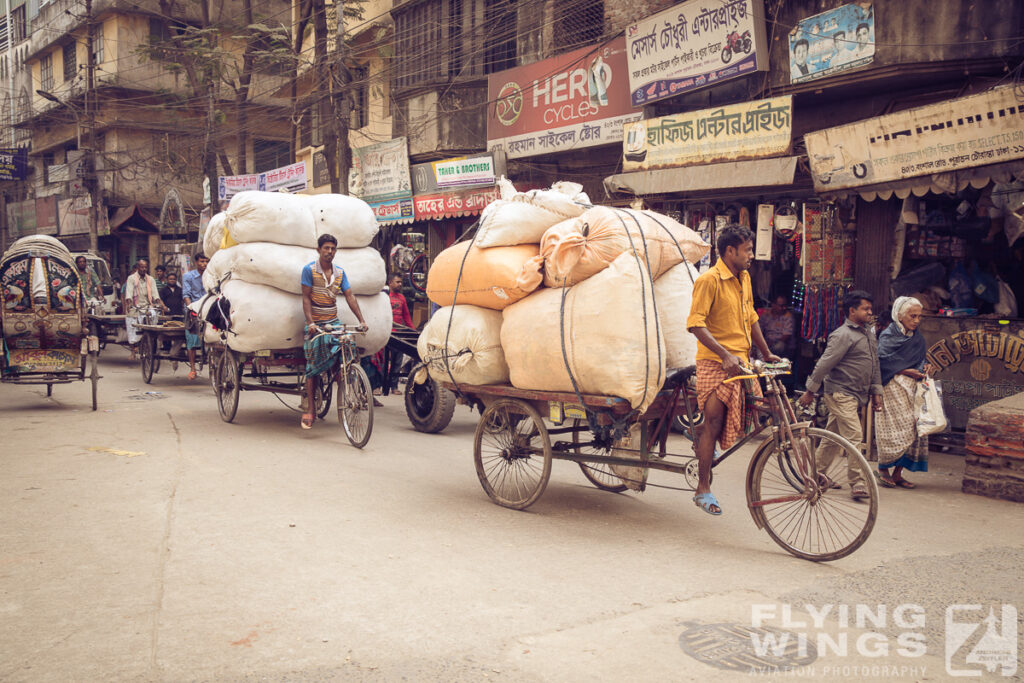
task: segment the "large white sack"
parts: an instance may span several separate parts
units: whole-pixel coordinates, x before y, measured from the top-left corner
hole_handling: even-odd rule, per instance
[[[317,237],[322,234],[331,234],[337,239],[339,248],[357,248],[369,246],[379,230],[375,215],[370,205],[358,198],[341,194],[319,194],[306,196],[305,200],[313,218]]]
[[[233,196],[226,212],[226,230],[232,240],[237,243],[250,242],[270,242],[316,248],[317,234],[313,215],[307,203],[308,197],[279,192],[243,191]]]
[[[263,349],[280,349],[302,347],[305,321],[300,295],[285,292],[269,286],[249,283],[241,280],[230,280],[223,285],[223,294],[230,302],[231,331],[227,337],[227,344],[235,351],[251,352]],[[376,295],[356,297],[369,330],[365,335],[357,335],[357,341],[366,356],[375,353],[387,344],[392,328],[392,314],[389,297],[385,292]],[[344,298],[338,297],[339,318],[342,323],[351,324],[357,323]]]
[[[203,239],[203,253],[207,258],[211,258],[219,249],[225,233],[226,220],[226,216],[224,212],[219,212],[212,217],[206,228]]]
[[[233,276],[251,283],[267,285],[296,294],[301,294],[300,280],[302,268],[320,257],[315,249],[290,245],[281,245],[263,242],[239,244],[219,251],[211,259],[206,271],[212,283],[218,281],[229,271]],[[339,249],[334,258],[334,264],[344,269],[354,294],[359,295],[372,295],[382,291],[386,283],[386,266],[381,254],[370,246],[356,249]],[[204,283],[208,280],[204,273]]]
[[[590,201],[579,184],[566,182],[555,183],[550,190],[533,190],[522,193],[516,192],[509,182],[503,178],[498,184],[502,198],[492,202],[483,210],[474,245],[481,248],[539,243],[545,231],[556,223],[580,216],[590,205]]]
[[[564,310],[564,335],[569,366],[582,393],[617,396],[628,400],[634,408],[645,410],[654,399],[663,383],[665,366],[664,338],[658,333],[651,283],[645,267],[630,254],[623,254],[607,268],[568,290]],[[573,392],[573,388],[562,353],[561,316],[562,290],[542,288],[504,310],[501,341],[513,386],[525,389]]]
[[[455,305],[441,308],[435,312],[419,336],[417,346],[420,359],[428,364],[429,373],[435,379],[475,385],[506,384],[509,380],[509,372],[501,345],[502,313],[498,311],[471,305]],[[447,369],[443,358],[448,355]],[[469,353],[460,353],[468,349]]]
[[[697,345],[696,337],[687,330],[686,322],[691,309],[693,284],[698,275],[696,268],[689,263],[683,262],[671,268],[654,282],[654,291],[662,333],[665,339],[666,357],[666,367],[679,368],[694,365],[696,361]]]

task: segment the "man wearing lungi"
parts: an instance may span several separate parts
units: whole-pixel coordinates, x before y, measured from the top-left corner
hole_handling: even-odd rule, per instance
[[[347,276],[342,268],[332,263],[337,249],[337,239],[328,233],[318,237],[318,259],[305,266],[301,274],[302,303],[306,324],[306,338],[304,346],[307,361],[305,386],[306,392],[306,412],[302,415],[301,425],[303,429],[310,429],[315,419],[315,404],[313,394],[313,384],[316,377],[330,366],[340,349],[340,343],[336,336],[324,333],[322,327],[339,324],[336,298],[339,292],[343,294],[349,307],[365,331],[366,325],[357,300],[350,287]]]
[[[159,295],[155,279],[148,274],[148,260],[140,259],[135,266],[135,270],[126,280],[124,299],[125,321],[128,340],[132,355],[132,360],[136,360],[137,346],[142,334],[138,330],[138,325],[143,323],[150,309],[155,308],[167,313],[167,308]]]
[[[729,377],[741,374],[749,359],[752,340],[768,362],[777,362],[782,359],[771,352],[761,331],[753,300],[751,281],[748,271],[754,259],[753,234],[747,227],[731,224],[719,231],[716,242],[718,258],[716,264],[696,279],[694,286],[692,305],[686,326],[698,341],[696,368],[698,404],[705,417],[695,448],[699,469],[699,482],[693,499],[696,505],[709,514],[720,516],[722,509],[710,488],[710,477],[716,439],[724,449],[730,447],[743,433],[744,388],[740,381],[724,383]],[[752,389],[760,395],[759,384]]]

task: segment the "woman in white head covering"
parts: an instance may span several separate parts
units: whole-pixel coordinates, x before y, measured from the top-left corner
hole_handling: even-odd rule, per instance
[[[879,482],[886,487],[916,488],[913,484],[902,477],[903,470],[927,472],[928,437],[919,437],[917,433],[915,398],[917,383],[925,378],[930,369],[926,362],[927,344],[918,329],[921,321],[923,308],[920,301],[912,297],[898,297],[891,310],[892,322],[880,335],[878,349],[883,389],[883,409],[876,415],[875,434],[879,463]]]

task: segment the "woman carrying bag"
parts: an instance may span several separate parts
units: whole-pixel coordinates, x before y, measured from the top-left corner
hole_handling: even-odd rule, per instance
[[[878,479],[882,486],[890,488],[898,487],[912,489],[917,487],[902,477],[903,470],[927,472],[928,436],[919,436],[917,420],[918,411],[916,398],[919,382],[925,379],[931,368],[926,362],[927,345],[922,334],[917,331],[921,321],[923,308],[920,301],[912,297],[898,297],[893,305],[891,315],[893,322],[880,334],[878,350],[883,390],[883,409],[875,417],[875,434],[878,457]]]

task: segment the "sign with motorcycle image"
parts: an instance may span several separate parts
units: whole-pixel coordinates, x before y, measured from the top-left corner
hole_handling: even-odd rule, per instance
[[[792,96],[780,97],[673,115],[625,124],[623,145],[623,171],[631,171],[707,164],[722,161],[731,161],[781,155],[790,152],[792,132]]]
[[[1014,86],[1004,86],[978,94],[937,103],[806,134],[804,138],[816,192],[824,192],[937,174],[1024,158],[1024,108],[1017,99]]]
[[[626,36],[631,103],[639,106],[756,72],[768,70],[768,55],[762,0],[690,0],[626,27]]]

